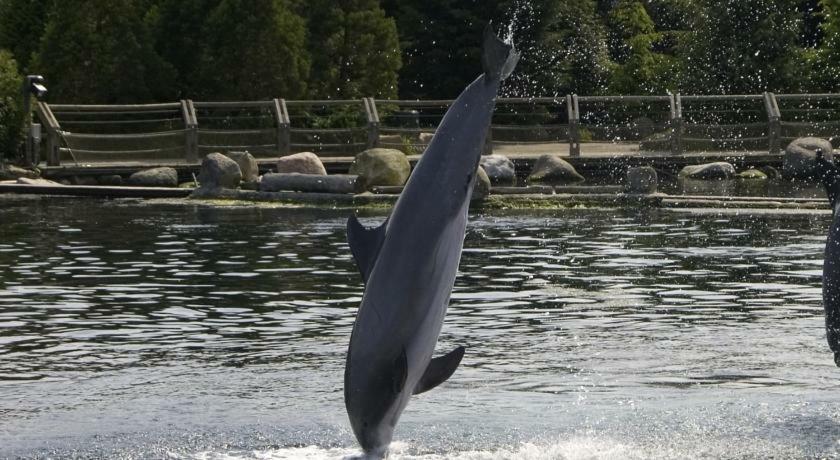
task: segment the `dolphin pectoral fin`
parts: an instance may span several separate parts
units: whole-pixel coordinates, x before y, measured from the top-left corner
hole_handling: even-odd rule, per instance
[[[430,390],[444,382],[453,374],[463,358],[465,351],[465,347],[459,346],[454,350],[443,356],[431,360],[426,370],[414,390],[413,394],[419,394]]]
[[[364,281],[367,282],[385,237],[387,221],[377,228],[369,229],[364,227],[358,220],[355,215],[351,215],[347,223],[347,240],[357,265]]]

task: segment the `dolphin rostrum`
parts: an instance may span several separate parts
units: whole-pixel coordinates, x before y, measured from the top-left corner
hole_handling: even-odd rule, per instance
[[[519,57],[513,45],[502,42],[489,27],[485,30],[482,61],[484,73],[466,88],[448,110],[385,223],[374,229],[365,229],[353,215],[347,222],[347,240],[366,286],[353,329],[347,354],[344,382],[345,403],[354,433],[364,451],[363,458],[377,459],[386,456],[398,420],[412,395],[427,391],[442,383],[452,375],[463,357],[465,347],[459,347],[443,356],[432,359],[449,301],[461,255],[469,205],[482,149],[491,119],[500,82],[512,73]]]
[[[825,188],[833,214],[832,221],[825,246],[822,286],[823,305],[825,310],[826,336],[830,348],[833,352],[835,364],[840,367],[840,213],[837,212],[838,202],[840,195],[840,169],[832,162],[826,159],[821,150],[817,150],[814,172]]]

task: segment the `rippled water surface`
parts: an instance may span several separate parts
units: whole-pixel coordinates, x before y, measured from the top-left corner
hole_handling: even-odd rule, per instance
[[[840,439],[840,375],[824,342],[820,281],[828,214],[695,214],[659,211],[561,210],[472,215],[459,275],[439,345],[442,353],[461,343],[469,348],[462,365],[448,383],[411,401],[398,427],[393,457],[405,459],[711,458],[819,457],[837,455]],[[343,236],[347,211],[311,211],[277,208],[228,208],[186,204],[0,197],[0,457],[100,458],[303,459],[339,458],[357,450],[344,412],[342,388],[344,357],[362,286]],[[371,226],[383,216],[369,216],[362,221]]]

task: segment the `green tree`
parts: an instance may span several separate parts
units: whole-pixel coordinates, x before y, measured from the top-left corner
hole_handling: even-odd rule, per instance
[[[750,94],[765,91],[783,92],[800,90],[804,78],[796,72],[801,66],[802,50],[800,46],[800,20],[795,0],[700,0],[703,7],[703,14],[697,16],[698,24],[691,33],[691,40],[685,41],[683,79],[686,90],[697,93]]]
[[[63,102],[104,103],[128,103],[147,102],[170,98],[173,71],[153,49],[153,43],[140,13],[131,0],[83,0],[71,2],[57,2],[51,13],[37,54],[31,68],[44,75],[50,86],[50,99]]]
[[[0,48],[10,50],[23,73],[27,71],[31,59],[37,50],[40,40],[45,28],[47,15],[53,6],[55,0],[0,0]]]
[[[199,89],[201,58],[206,49],[205,39],[209,33],[206,29],[206,21],[208,13],[218,6],[222,0],[160,0],[158,5],[152,5],[146,14],[146,20],[155,38],[157,51],[163,59],[175,68],[177,75],[174,81],[174,91],[179,98],[189,98],[204,92]]]
[[[18,71],[17,64],[9,50],[0,49],[0,157],[13,158],[18,156],[22,140],[23,118],[24,112],[21,108],[22,100],[21,92],[22,78]]]
[[[305,6],[309,33],[308,48],[312,56],[312,69],[310,95],[317,98],[338,98],[349,99],[369,96],[381,98],[396,98],[398,73],[401,66],[399,43],[395,21],[387,16],[377,0],[314,0]]]
[[[292,11],[287,0],[222,0],[209,16],[206,23],[204,45],[197,80],[201,83],[203,96],[230,100],[237,99],[251,100],[278,97],[293,99],[305,97],[310,68],[310,58],[306,50],[306,32],[304,20]]]
[[[654,50],[654,45],[663,40],[663,34],[656,32],[654,23],[643,4],[636,0],[620,0],[608,15],[611,57],[616,64],[610,79],[609,91],[614,94],[662,94],[675,87],[676,58]]]

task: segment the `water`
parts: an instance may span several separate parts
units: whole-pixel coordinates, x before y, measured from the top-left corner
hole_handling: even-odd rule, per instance
[[[462,343],[469,349],[461,367],[447,384],[413,399],[398,425],[394,459],[780,458],[837,456],[840,449],[839,373],[824,341],[820,286],[823,244],[830,216],[822,212],[779,215],[741,212],[726,215],[592,209],[472,215],[459,276],[438,348],[443,353]],[[0,202],[0,458],[334,459],[357,451],[343,406],[342,383],[345,351],[362,287],[344,239],[345,212],[111,201],[1,197]],[[369,216],[362,221],[370,226],[383,217]]]

